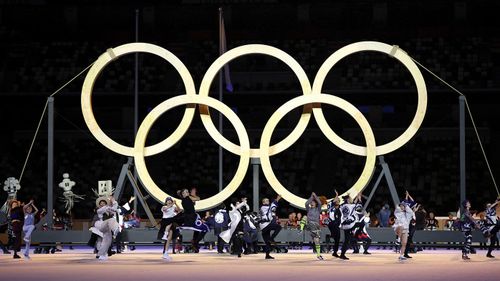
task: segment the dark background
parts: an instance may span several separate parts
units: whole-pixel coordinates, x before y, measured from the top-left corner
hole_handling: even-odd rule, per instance
[[[336,50],[350,43],[371,40],[398,45],[414,58],[465,94],[494,176],[499,174],[499,136],[498,107],[500,43],[497,1],[227,1],[0,1],[0,96],[1,100],[0,179],[19,176],[47,97],[90,64],[108,48],[135,41],[135,15],[139,11],[139,41],[160,45],[179,57],[192,74],[197,88],[210,64],[219,56],[218,37],[218,7],[224,8],[228,49],[251,43],[261,43],[278,47],[293,56],[304,68],[311,82],[324,60]],[[416,136],[400,149],[385,156],[400,196],[407,190],[429,210],[444,215],[459,208],[458,94],[421,69],[428,87],[428,110],[423,124]],[[330,71],[322,91],[340,96],[358,107],[371,124],[378,144],[386,143],[401,134],[409,125],[414,115],[417,102],[416,88],[410,74],[401,64],[385,55],[370,52],[355,54],[344,59]],[[84,78],[83,74],[55,96],[55,188],[57,197],[62,196],[62,189],[57,187],[65,171],[77,183],[73,192],[86,195],[88,199],[75,205],[76,218],[88,218],[95,201],[91,189],[97,187],[97,181],[111,179],[115,184],[126,157],[111,152],[94,139],[83,121],[80,105],[80,91]],[[312,118],[306,131],[297,143],[284,152],[270,159],[279,181],[296,194],[305,197],[313,191],[331,198],[335,188],[342,192],[348,189],[360,175],[365,159],[342,151],[329,142],[318,129]],[[230,63],[234,93],[224,92],[224,102],[239,114],[249,133],[253,147],[257,147],[266,121],[280,105],[301,94],[299,83],[292,72],[280,61],[267,56],[253,55],[240,58]],[[208,136],[197,115],[187,135],[169,151],[147,158],[147,165],[155,181],[169,193],[183,187],[196,186],[202,198],[212,195],[218,190],[218,145]],[[134,55],[128,55],[110,64],[96,82],[93,98],[94,111],[101,128],[114,139],[125,145],[133,145]],[[184,92],[182,81],[171,65],[151,55],[140,54],[139,59],[139,121],[160,102]],[[470,119],[467,114],[467,196],[478,210],[497,195]],[[18,197],[24,201],[34,198],[41,207],[46,204],[46,157],[47,127],[44,119],[23,177]],[[340,109],[323,105],[326,116],[334,130],[347,140],[362,145],[364,140],[356,123]],[[155,143],[169,135],[179,122],[183,109],[177,108],[162,117],[154,126],[147,143]],[[274,144],[287,135],[298,121],[301,109],[297,109],[283,119],[273,137]],[[224,183],[229,183],[236,169],[238,157],[224,150]],[[369,209],[377,210],[390,198],[384,181]],[[252,192],[251,166],[245,180],[234,196],[250,196]],[[275,196],[261,172],[261,196]],[[225,120],[225,137],[238,142],[229,122]],[[283,203],[280,217],[294,209]],[[217,76],[210,96],[217,97]],[[62,211],[63,205],[59,200],[55,209]],[[157,203],[149,199],[151,207],[157,209]],[[131,194],[131,188],[127,187],[125,194]]]

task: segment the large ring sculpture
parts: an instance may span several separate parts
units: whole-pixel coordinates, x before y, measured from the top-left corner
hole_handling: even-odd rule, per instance
[[[132,53],[141,52],[153,54],[158,56],[171,63],[179,73],[183,81],[187,95],[192,96],[196,95],[196,91],[192,77],[185,65],[174,55],[170,52],[156,45],[145,43],[128,43],[112,49],[108,49],[106,53],[102,54],[93,65],[87,74],[82,88],[81,103],[84,119],[91,132],[97,140],[109,149],[119,154],[127,156],[133,156],[133,148],[122,145],[109,138],[102,130],[99,126],[94,116],[92,108],[92,92],[95,81],[104,67],[114,60],[124,55]],[[185,133],[191,122],[195,112],[195,107],[187,108],[183,117],[177,129],[165,140],[155,145],[145,148],[145,155],[150,156],[164,151],[168,149],[180,139]]]
[[[145,162],[145,143],[147,135],[154,122],[165,112],[176,106],[187,104],[199,104],[211,107],[216,109],[227,118],[233,124],[238,136],[241,148],[236,154],[240,155],[240,161],[234,177],[226,187],[214,196],[201,200],[196,203],[196,208],[200,210],[210,209],[218,205],[229,197],[236,190],[243,180],[249,164],[249,155],[250,151],[249,140],[246,130],[238,117],[228,106],[217,100],[209,97],[196,95],[192,96],[183,95],[171,98],[163,102],[157,106],[145,117],[138,130],[134,147],[134,159],[139,178],[150,194],[158,201],[163,202],[168,195],[161,190],[155,183],[148,172]],[[190,124],[187,124],[186,131]]]
[[[362,191],[369,181],[372,175],[374,168],[376,155],[375,150],[375,139],[369,123],[360,111],[352,104],[336,96],[321,94],[302,96],[294,98],[283,105],[271,116],[264,128],[260,144],[260,149],[263,152],[268,150],[273,131],[281,119],[289,112],[297,107],[305,104],[320,103],[325,103],[336,106],[344,110],[356,120],[360,126],[365,138],[367,146],[365,154],[367,158],[361,175],[351,188],[346,192],[351,195],[355,195]],[[279,181],[276,177],[272,169],[268,153],[262,153],[260,156],[262,169],[266,178],[275,191],[283,197],[287,201],[293,205],[300,208],[304,208],[306,200],[288,191]]]
[[[209,67],[203,79],[197,96],[192,77],[182,62],[170,52],[158,46],[145,43],[135,43],[127,44],[111,49],[99,57],[87,75],[83,84],[81,101],[84,119],[92,134],[104,145],[117,153],[134,157],[139,177],[145,188],[156,200],[163,202],[168,195],[155,184],[146,167],[144,157],[156,154],[168,149],[181,139],[191,123],[196,105],[199,106],[202,121],[209,134],[221,147],[241,157],[236,173],[230,183],[218,194],[200,201],[196,205],[196,210],[205,210],[215,207],[230,196],[240,185],[248,168],[250,157],[260,158],[264,174],[272,188],[286,200],[296,207],[303,208],[306,200],[288,191],[277,179],[272,169],[269,157],[285,150],[296,142],[307,126],[312,112],[321,130],[330,141],[340,148],[350,153],[366,157],[365,165],[360,176],[353,186],[343,194],[354,195],[362,191],[369,181],[374,169],[376,155],[381,155],[394,151],[409,141],[421,125],[426,111],[427,99],[426,87],[421,72],[408,55],[397,47],[383,43],[367,41],[350,44],[333,53],[321,66],[315,78],[312,88],[305,72],[298,62],[285,52],[270,46],[257,44],[240,46],[223,54]],[[338,97],[322,93],[323,82],[331,68],[344,57],[360,51],[374,51],[388,54],[402,63],[410,72],[416,83],[418,94],[417,112],[408,129],[399,137],[384,145],[376,146],[372,130],[366,119],[353,105]],[[179,96],[166,100],[152,110],[140,125],[133,148],[116,143],[101,130],[93,114],[91,100],[93,86],[96,79],[105,66],[118,57],[134,52],[144,52],[159,56],[171,63],[179,73],[185,85],[186,95]],[[290,67],[299,80],[303,94],[282,105],[271,117],[264,128],[259,148],[250,148],[247,133],[240,119],[224,104],[208,96],[211,83],[218,72],[225,64],[238,57],[250,54],[263,54],[277,58]],[[321,102],[341,108],[357,121],[365,137],[366,146],[358,146],[341,139],[329,126],[321,110]],[[186,105],[185,113],[177,129],[166,139],[159,143],[149,147],[145,147],[146,136],[154,122],[164,113],[174,107]],[[272,133],[281,118],[290,111],[303,105],[303,110],[300,120],[289,136],[274,145],[270,144]],[[216,109],[230,120],[238,135],[240,145],[234,144],[221,135],[215,127],[210,117],[209,107]]]

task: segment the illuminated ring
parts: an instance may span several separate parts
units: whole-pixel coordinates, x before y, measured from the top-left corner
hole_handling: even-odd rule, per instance
[[[375,167],[376,149],[375,139],[371,128],[368,122],[362,113],[353,105],[345,100],[335,96],[323,94],[313,94],[315,95],[301,96],[297,97],[283,104],[270,118],[264,128],[261,139],[260,146],[261,152],[268,150],[272,134],[276,126],[283,117],[289,112],[298,107],[306,104],[319,103],[324,103],[335,106],[345,111],[357,121],[360,126],[366,141],[367,146],[365,148],[366,161],[361,175],[351,188],[340,196],[349,195],[354,196],[363,190],[370,180]],[[267,180],[276,193],[295,207],[303,209],[307,200],[292,193],[282,185],[276,177],[271,166],[269,154],[265,153],[261,153],[260,157],[262,169]]]
[[[179,72],[184,84],[187,96],[196,96],[196,91],[192,77],[183,63],[173,54],[167,50],[156,45],[145,43],[128,43],[109,50],[99,57],[87,74],[82,87],[81,103],[83,116],[86,123],[90,131],[96,139],[109,149],[119,154],[129,156],[133,155],[133,148],[119,144],[106,135],[99,126],[93,113],[92,104],[92,92],[95,81],[104,67],[117,58],[126,54],[140,52],[148,53],[156,55],[171,63],[174,68]],[[188,128],[185,124],[190,124],[193,118],[196,109],[187,107],[183,117],[178,127],[168,138],[157,144],[145,148],[145,156],[154,155],[170,148],[172,144],[177,142],[185,133]]]
[[[311,85],[306,73],[297,61],[287,53],[277,48],[266,45],[258,44],[250,44],[234,48],[226,52],[214,61],[205,74],[201,83],[199,94],[201,96],[208,96],[211,84],[214,78],[223,66],[238,57],[251,54],[259,54],[271,56],[280,60],[290,67],[297,77],[301,86],[303,94],[307,95],[311,94]],[[299,121],[293,131],[284,139],[280,142],[270,147],[269,154],[272,155],[282,152],[293,144],[302,134],[306,128],[311,116],[311,106],[305,106]],[[208,110],[200,106],[201,119],[208,133],[218,144],[234,154],[238,154],[241,149],[239,146],[233,143],[224,137],[215,126],[211,118]],[[251,149],[251,157],[259,157],[260,153],[259,149]]]
[[[376,151],[376,155],[383,155],[391,152],[399,148],[408,142],[416,133],[423,121],[425,115],[427,104],[427,93],[425,81],[420,71],[417,66],[407,54],[396,46],[392,46],[384,43],[369,41],[364,42],[359,42],[348,45],[340,49],[327,58],[327,59],[320,68],[313,83],[313,93],[318,94],[322,92],[322,86],[326,76],[334,65],[343,58],[354,53],[364,51],[375,51],[387,54],[394,57],[404,65],[410,72],[416,84],[418,95],[418,101],[416,113],[410,125],[403,134],[394,140],[384,145],[377,146]],[[313,113],[317,123],[322,132],[327,136],[330,141],[343,150],[350,153],[362,156],[366,155],[366,151],[365,147],[356,145],[346,141],[336,134],[331,128],[326,121],[321,108],[314,108]]]
[[[145,161],[145,144],[148,133],[154,123],[162,114],[175,107],[180,105],[199,104],[208,106],[217,110],[227,118],[233,125],[237,133],[241,147],[238,153],[240,160],[237,170],[233,178],[224,189],[215,195],[205,199],[196,202],[195,206],[198,211],[210,209],[215,207],[228,198],[239,186],[244,178],[249,165],[250,151],[250,145],[246,129],[238,117],[228,106],[213,98],[204,96],[191,96],[184,95],[171,98],[161,103],[157,106],[145,117],[138,130],[134,146],[134,151],[133,155],[137,172],[142,183],[147,192],[160,202],[164,202],[169,195],[162,191],[156,184],[151,177],[147,169]],[[187,123],[185,130],[191,125]],[[179,199],[175,199],[180,203]],[[174,142],[169,145],[174,145]]]

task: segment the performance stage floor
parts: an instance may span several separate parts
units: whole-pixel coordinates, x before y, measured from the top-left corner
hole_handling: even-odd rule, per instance
[[[135,280],[139,281],[168,280],[214,280],[218,281],[231,280],[271,280],[275,281],[284,280],[288,281],[325,280],[382,280],[386,281],[397,280],[405,281],[412,280],[424,281],[429,280],[492,280],[499,281],[500,277],[500,252],[494,252],[499,258],[491,259],[485,258],[485,251],[479,250],[477,254],[471,256],[471,261],[462,261],[460,250],[427,250],[413,255],[413,259],[402,262],[397,261],[397,255],[389,250],[373,250],[371,256],[348,254],[349,262],[333,258],[330,254],[324,254],[326,260],[318,261],[310,250],[298,250],[283,254],[274,254],[275,260],[264,260],[264,254],[244,256],[240,258],[226,254],[219,255],[214,251],[204,251],[198,254],[176,254],[170,263],[161,259],[161,251],[159,247],[144,247],[132,252],[127,252],[113,256],[106,262],[99,262],[89,248],[72,250],[64,249],[63,252],[52,254],[32,254],[32,260],[14,260],[11,255],[0,255],[0,280],[69,280],[73,281],[80,280]]]

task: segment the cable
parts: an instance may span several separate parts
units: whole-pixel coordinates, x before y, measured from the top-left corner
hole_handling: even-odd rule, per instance
[[[466,96],[457,89],[452,86],[430,70],[417,61],[417,60],[410,56],[411,59],[417,64],[444,84],[460,95],[464,97],[465,102],[474,130],[481,149],[484,158],[491,177],[495,188],[498,196],[500,193],[497,185],[487,157],[481,140],[474,120],[468,103],[467,100]]]
[[[42,121],[44,117],[47,108],[48,102],[48,98],[47,100],[40,118],[33,138],[27,155],[25,159],[23,167],[18,180],[20,185],[28,160],[30,155],[35,141],[37,135]]]
[[[48,102],[48,98],[47,100],[40,118],[35,132],[28,152],[24,162],[24,164],[19,177],[19,183],[21,183],[22,178],[33,147],[35,141],[39,131],[41,123],[44,117],[47,108]],[[68,85],[86,71],[91,67],[92,67],[95,62],[92,62],[92,63],[67,82],[48,97],[52,97],[55,95]]]
[[[52,94],[49,96],[52,97],[55,95],[69,84],[74,80],[77,78],[91,67],[92,67],[95,62],[92,62],[92,63],[75,76],[62,86]]]

